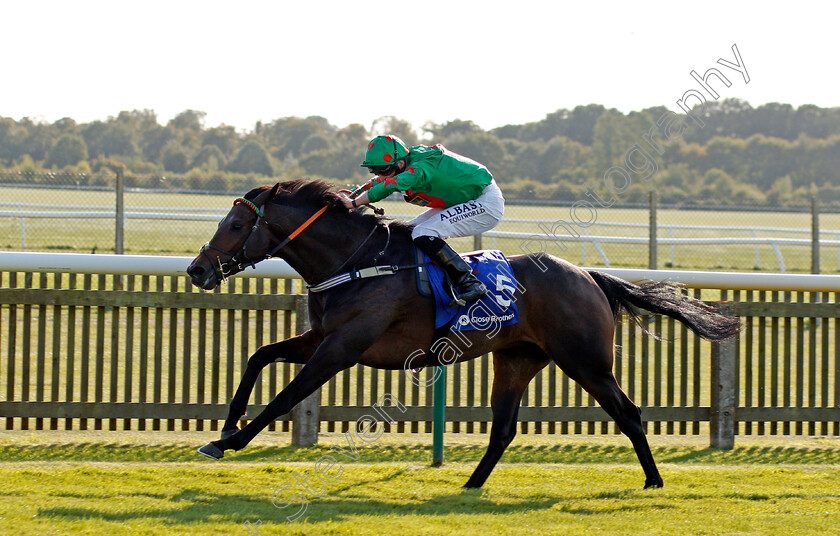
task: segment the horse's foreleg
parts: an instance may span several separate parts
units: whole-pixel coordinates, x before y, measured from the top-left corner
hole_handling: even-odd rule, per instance
[[[216,458],[221,458],[225,450],[231,449],[238,450],[246,446],[257,434],[278,417],[288,413],[299,403],[339,372],[357,363],[362,351],[353,350],[353,346],[339,336],[327,337],[317,349],[312,357],[290,383],[270,402],[266,408],[243,428],[230,436],[206,445],[198,450],[203,454]]]
[[[523,349],[494,351],[494,379],[491,400],[493,418],[488,449],[464,488],[478,488],[482,486],[509,445],[516,435],[516,426],[521,399],[526,387],[535,374],[547,364],[548,358],[541,350],[534,348],[531,352]]]
[[[313,333],[310,329],[302,334],[283,341],[262,346],[249,358],[246,369],[230,405],[229,413],[222,429],[222,439],[229,437],[237,431],[237,422],[245,414],[251,393],[262,369],[273,362],[278,361],[303,364],[311,358],[317,347],[317,342]]]

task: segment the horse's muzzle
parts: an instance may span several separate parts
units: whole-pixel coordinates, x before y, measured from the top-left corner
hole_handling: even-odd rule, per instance
[[[213,290],[218,284],[218,279],[214,270],[209,270],[201,266],[201,260],[200,258],[193,261],[187,270],[187,273],[190,277],[193,285],[204,290]]]

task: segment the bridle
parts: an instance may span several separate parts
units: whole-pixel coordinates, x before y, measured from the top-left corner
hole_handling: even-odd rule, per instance
[[[264,206],[258,207],[252,202],[243,198],[238,198],[233,201],[233,206],[241,204],[256,214],[257,219],[245,241],[238,251],[234,253],[224,250],[213,245],[209,242],[201,247],[199,253],[207,258],[213,268],[217,279],[222,281],[232,274],[240,272],[249,266],[255,268],[257,263],[272,258],[283,248],[326,211],[328,206],[323,207],[304,222],[273,249],[261,258],[252,260],[246,253],[248,245],[254,234],[263,222],[267,225],[277,225],[265,218],[264,213]],[[207,253],[208,248],[228,256],[228,260],[223,263],[218,255],[215,260]]]
[[[254,234],[263,222],[267,225],[277,225],[265,218],[264,213],[265,204],[259,207],[249,200],[242,198],[238,198],[233,201],[233,206],[241,204],[256,214],[257,219],[245,241],[237,252],[232,253],[208,243],[201,247],[199,253],[205,256],[213,267],[214,273],[220,282],[225,280],[229,275],[240,272],[249,266],[256,268],[256,264],[273,257],[318,218],[326,212],[329,206],[324,206],[306,220],[269,252],[260,259],[251,259],[247,254],[247,247]],[[339,267],[334,273],[338,272],[347,265],[350,260],[355,256],[374,234],[380,224],[378,222],[367,236],[348,258]],[[390,226],[384,225],[388,235],[384,248],[375,256],[374,261],[383,256],[390,242]],[[208,248],[228,256],[228,260],[223,263],[218,255],[215,260],[207,253]]]

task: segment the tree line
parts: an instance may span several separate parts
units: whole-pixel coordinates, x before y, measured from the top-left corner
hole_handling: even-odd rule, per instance
[[[772,103],[754,108],[739,98],[707,103],[691,112],[700,121],[687,120],[678,136],[666,137],[655,131],[669,112],[664,106],[625,113],[596,104],[557,110],[539,121],[484,130],[470,120],[455,120],[440,124],[429,122],[419,127],[394,116],[381,117],[369,127],[354,123],[339,129],[323,117],[286,117],[256,124],[251,131],[238,131],[232,126],[205,127],[203,111],[185,110],[163,126],[151,110],[124,111],[106,120],[80,124],[68,117],[50,124],[26,119],[0,118],[0,170],[0,181],[10,182],[23,176],[42,177],[45,171],[95,185],[113,181],[113,170],[121,170],[129,186],[238,192],[274,178],[325,178],[339,184],[360,184],[370,176],[360,165],[367,141],[376,134],[395,133],[410,145],[439,143],[487,165],[509,198],[573,201],[584,198],[587,188],[603,180],[606,171],[625,162],[627,150],[639,143],[655,161],[656,173],[645,182],[637,181],[621,194],[620,202],[644,202],[650,189],[655,189],[664,203],[761,204],[780,206],[803,203],[817,195],[823,204],[840,205],[840,109]]]

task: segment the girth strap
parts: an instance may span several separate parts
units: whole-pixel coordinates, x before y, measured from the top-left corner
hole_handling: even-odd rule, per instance
[[[355,280],[386,275],[393,275],[401,268],[398,266],[375,266],[370,268],[359,269],[330,278],[319,284],[315,285],[307,285],[309,292],[320,292],[343,284]]]
[[[396,274],[399,270],[413,269],[426,264],[414,264],[405,266],[391,265],[382,265],[359,269],[332,277],[316,285],[306,285],[309,292],[321,292],[352,281],[368,278]]]

